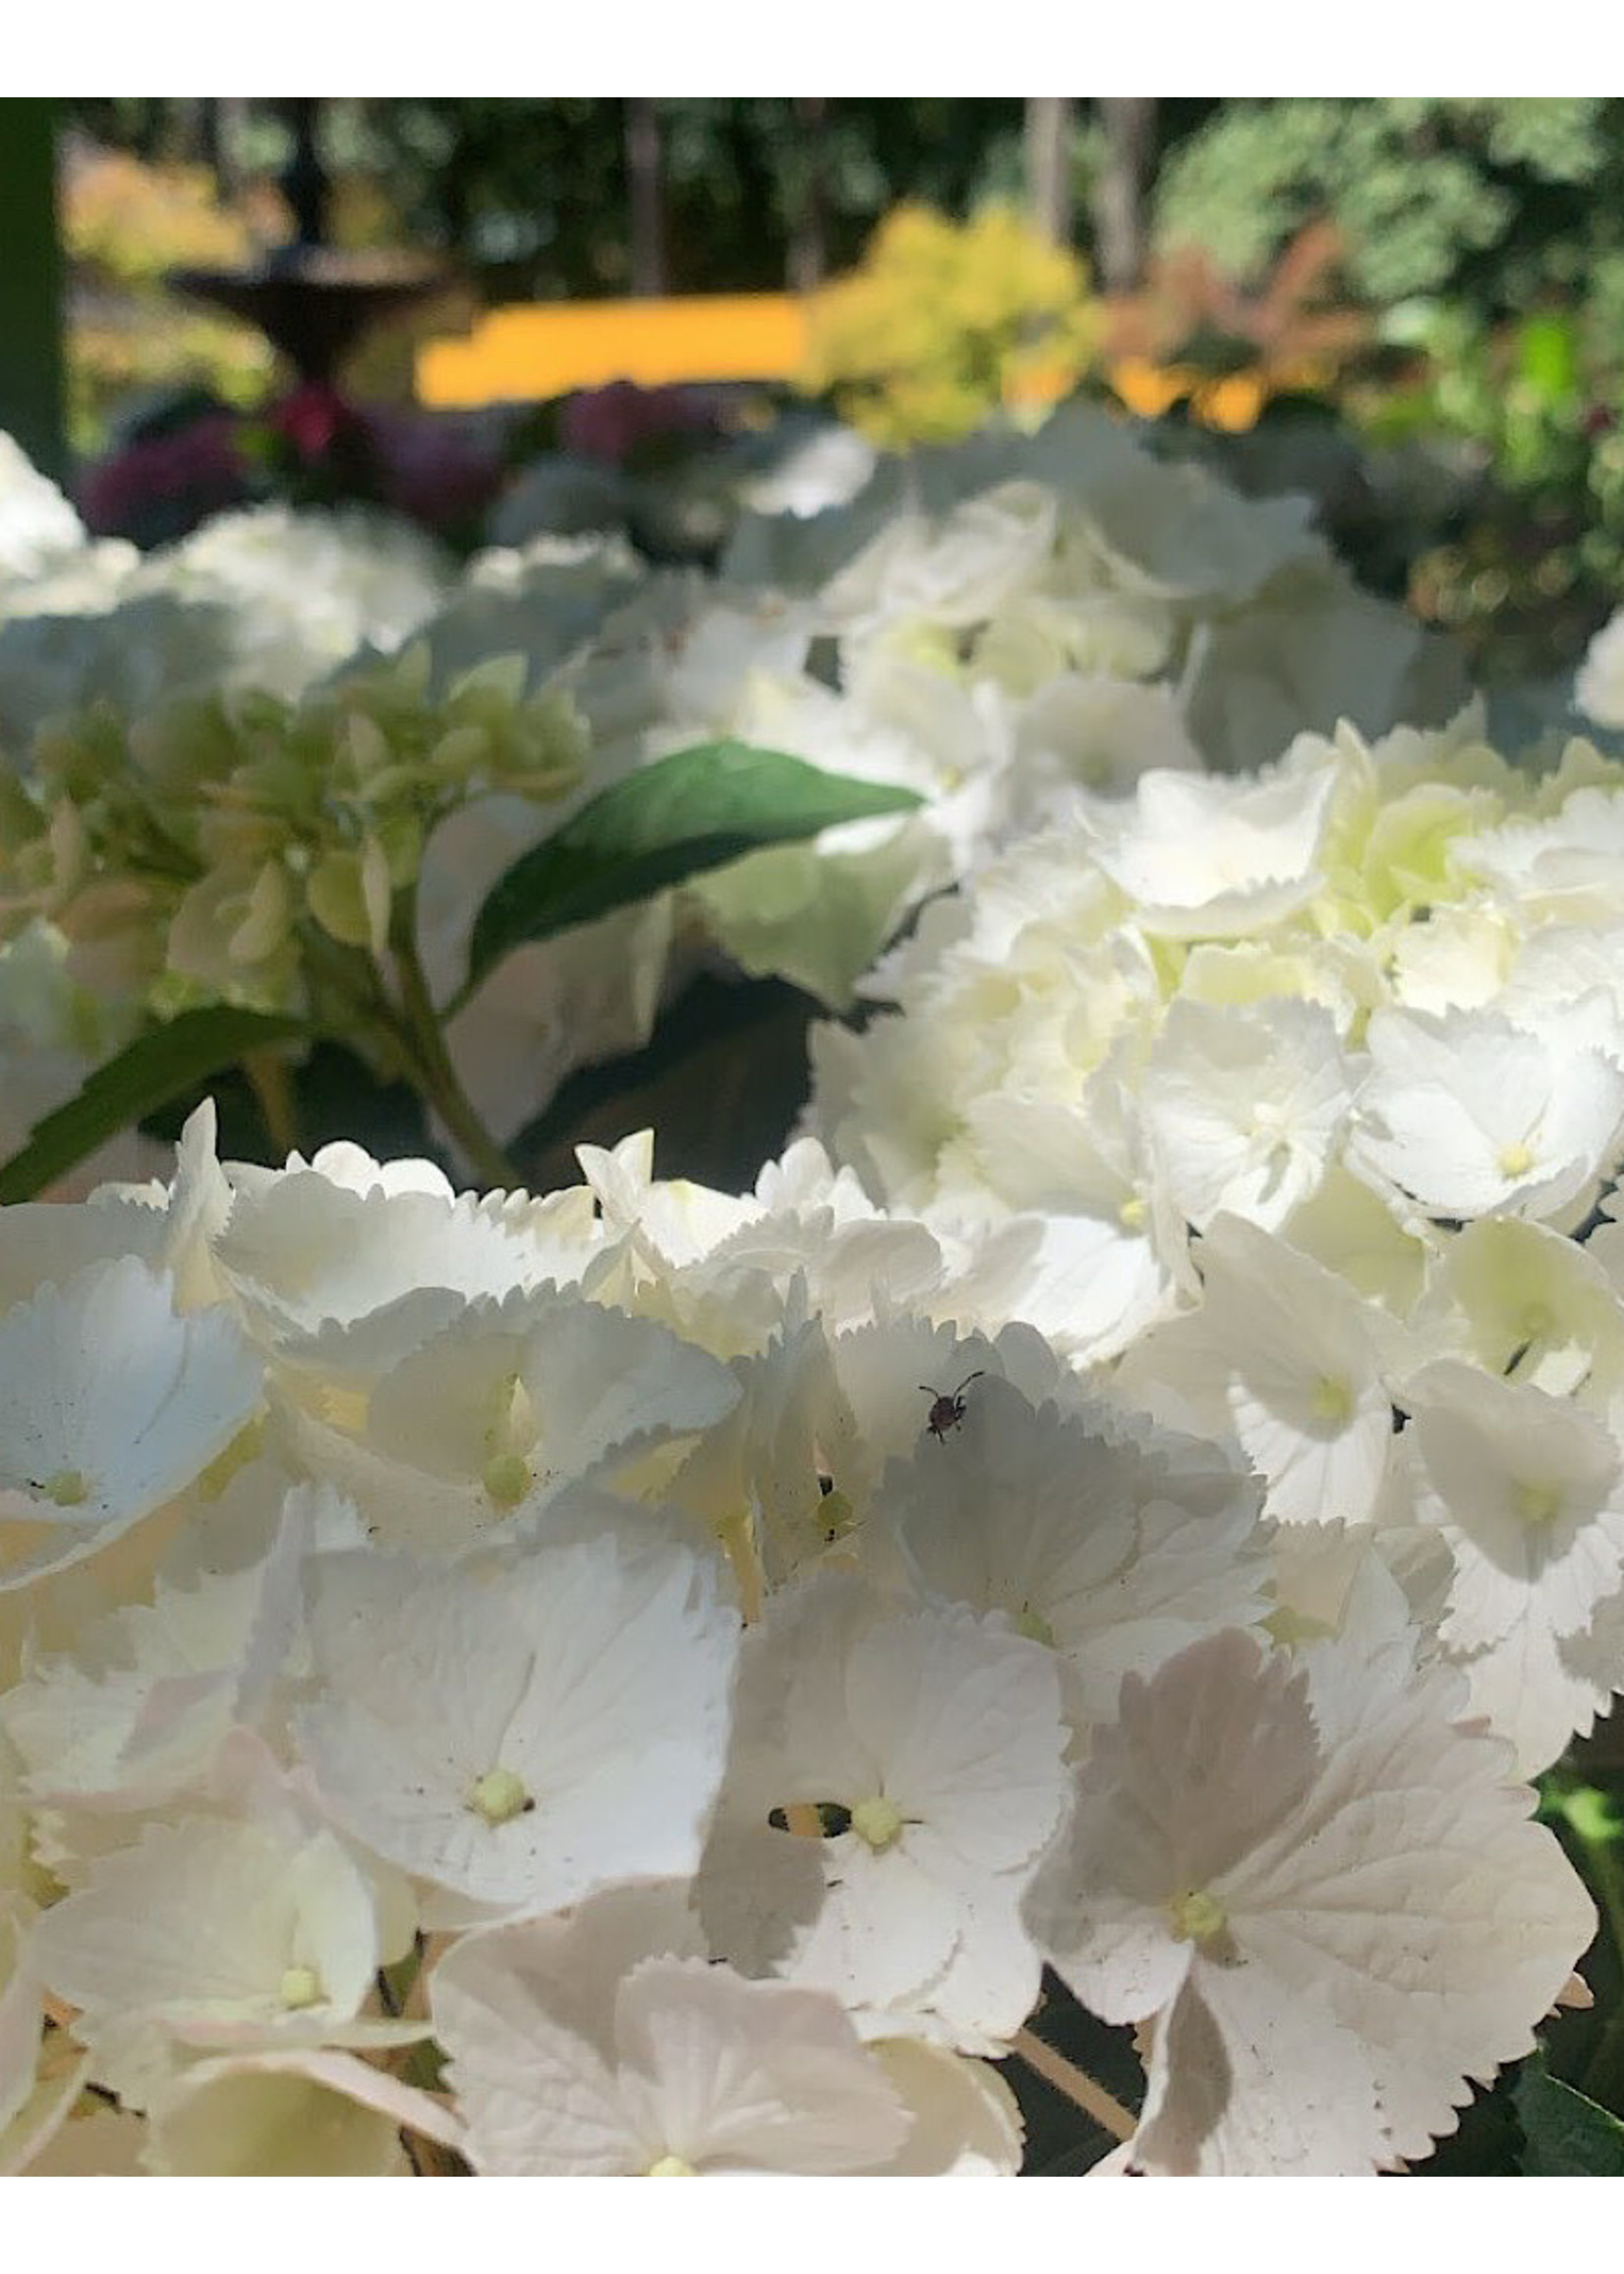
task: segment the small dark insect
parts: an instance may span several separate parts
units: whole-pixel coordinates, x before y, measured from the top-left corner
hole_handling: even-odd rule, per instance
[[[961,1381],[953,1393],[941,1392],[931,1385],[919,1384],[921,1391],[933,1400],[927,1422],[927,1430],[944,1443],[949,1430],[962,1424],[965,1411],[963,1393],[970,1383],[982,1376],[984,1370],[975,1370]]]

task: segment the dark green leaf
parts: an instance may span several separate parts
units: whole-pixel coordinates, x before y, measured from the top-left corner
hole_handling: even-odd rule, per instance
[[[493,886],[474,925],[465,997],[510,950],[573,928],[765,846],[806,839],[840,823],[907,811],[922,802],[912,790],[826,773],[790,756],[725,740],[673,754],[615,784],[588,802],[568,823],[514,863]]]
[[[419,1097],[404,1081],[383,1081],[356,1052],[336,1041],[320,1040],[289,1071],[294,1141],[307,1158],[333,1140],[353,1141],[377,1158],[437,1157]],[[213,1096],[218,1122],[217,1147],[222,1158],[279,1167],[287,1149],[268,1133],[253,1085],[238,1069],[225,1069],[180,1092],[142,1121],[143,1133],[164,1143],[175,1143],[188,1117],[205,1094]]]
[[[186,1013],[135,1041],[88,1077],[76,1096],[35,1126],[27,1144],[0,1168],[0,1203],[31,1199],[124,1129],[131,1128],[171,1099],[240,1060],[246,1053],[308,1036],[309,1028],[299,1020],[221,1005]]]
[[[1515,2098],[1526,2140],[1522,2168],[1527,2176],[1624,2176],[1624,2122],[1576,2089],[1552,2077],[1531,2062],[1517,2084]]]
[[[1498,2077],[1492,2087],[1479,2088],[1462,2112],[1456,2129],[1438,2140],[1429,2156],[1409,2165],[1409,2176],[1418,2178],[1509,2177],[1519,2176],[1525,2138],[1516,2113],[1516,2076],[1508,2070]]]
[[[762,1162],[784,1149],[808,1091],[806,1030],[821,1009],[811,998],[781,980],[729,980],[706,973],[696,978],[666,1012],[643,1049],[576,1072],[564,1081],[542,1116],[527,1126],[508,1145],[529,1189],[543,1193],[578,1180],[573,1148],[583,1142],[610,1147],[634,1132],[651,1125],[657,1132],[659,1173],[737,1192],[750,1191]]]

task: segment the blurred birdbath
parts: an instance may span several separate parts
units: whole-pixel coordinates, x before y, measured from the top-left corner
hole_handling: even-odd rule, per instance
[[[291,363],[301,382],[330,382],[349,353],[373,327],[430,300],[451,281],[445,268],[432,258],[404,251],[347,252],[323,246],[295,244],[269,254],[259,264],[239,269],[181,268],[168,272],[167,283],[186,297],[217,308],[257,326]]]

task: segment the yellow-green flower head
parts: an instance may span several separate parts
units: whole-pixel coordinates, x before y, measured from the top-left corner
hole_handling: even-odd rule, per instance
[[[378,956],[386,947],[395,896],[415,885],[428,836],[454,809],[497,789],[551,800],[579,779],[587,736],[569,698],[548,689],[526,696],[523,671],[503,662],[466,675],[441,696],[430,692],[427,651],[414,649],[291,701],[257,689],[174,699],[134,723],[103,703],[58,723],[36,738],[32,771],[0,784],[0,929],[8,936],[35,916],[49,917],[75,945],[104,935],[111,909],[121,932],[120,977],[155,1005],[213,999],[293,1009],[312,993],[312,953],[330,970],[329,943]]]

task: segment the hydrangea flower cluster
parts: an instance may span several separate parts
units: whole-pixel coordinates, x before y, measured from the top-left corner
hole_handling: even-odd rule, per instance
[[[741,1195],[655,1179],[651,1137],[580,1152],[581,1181],[550,1194],[458,1192],[436,1166],[334,1145],[275,1169],[220,1160],[205,1106],[157,1181],[0,1210],[0,2169],[171,2173],[1012,2174],[1022,2164],[1021,2070],[1059,2081],[1120,2144],[1105,2170],[1359,2175],[1417,2163],[1580,1981],[1595,1913],[1527,1784],[1624,1685],[1624,1279],[1612,1185],[1624,1150],[1624,765],[1578,741],[1542,774],[1489,748],[1480,716],[1441,717],[1419,634],[1347,583],[1295,501],[1249,504],[1083,411],[888,469],[843,512],[740,531],[725,581],[654,576],[605,542],[486,556],[409,649],[285,695],[213,669],[181,700],[157,641],[135,643],[168,694],[40,727],[0,806],[0,1010],[39,1077],[194,1004],[284,1011],[447,1077],[423,1094],[510,1130],[573,1061],[647,1033],[663,985],[701,939],[844,1006],[874,951],[918,915],[860,990],[893,1012],[818,1037],[809,1130]],[[555,809],[686,745],[729,735],[922,792],[922,808],[757,853],[463,980],[475,904]],[[0,554],[14,595],[102,571],[29,485]],[[1042,2032],[1060,1986],[1142,2065],[1130,2107],[1060,2060]]]
[[[136,716],[168,697],[253,687],[293,699],[359,652],[391,653],[443,605],[454,584],[452,561],[408,522],[361,507],[328,512],[266,505],[219,514],[186,539],[145,555],[125,540],[88,538],[73,507],[0,437],[0,740],[20,754],[39,727],[103,699]]]
[[[797,1144],[743,1197],[654,1180],[648,1139],[581,1156],[585,1182],[551,1195],[459,1195],[428,1162],[377,1163],[349,1144],[269,1171],[217,1161],[208,1108],[190,1122],[168,1182],[0,1211],[0,2159],[15,2170],[543,2174],[1014,2173],[1022,2126],[1001,2066],[1028,2049],[1046,1962],[1103,2018],[1137,2023],[1147,2067],[1142,2114],[1106,2104],[1136,2169],[1367,2172],[1417,2157],[1563,1994],[1595,1924],[1585,1893],[1410,1599],[1406,1544],[1271,1524],[1236,1453],[1099,1395],[1030,1327],[974,1325],[964,1248],[876,1210],[811,1141]]]
[[[1040,430],[885,461],[851,505],[814,515],[747,516],[714,580],[694,572],[642,575],[619,544],[552,541],[485,556],[424,632],[438,678],[496,653],[524,653],[533,682],[561,670],[590,729],[594,780],[609,781],[682,746],[725,735],[793,754],[841,775],[905,786],[925,800],[915,813],[826,830],[816,841],[755,852],[638,911],[520,956],[452,1029],[459,1068],[492,1127],[504,1138],[535,1110],[510,1079],[516,1052],[529,1058],[544,1095],[592,1045],[605,1056],[646,1041],[662,995],[697,940],[720,946],[744,972],[784,977],[838,1011],[849,1008],[857,980],[908,914],[1015,836],[1072,814],[1085,792],[1120,793],[1148,768],[1224,769],[1266,761],[1305,725],[1329,730],[1343,715],[1375,733],[1403,720],[1441,722],[1465,692],[1448,653],[1396,609],[1361,593],[1309,526],[1305,499],[1247,500],[1199,468],[1162,464],[1118,422],[1073,404]],[[536,836],[535,815],[493,806],[439,844],[440,901],[463,905]]]
[[[1121,791],[1149,766],[1197,770],[1261,762],[1301,727],[1441,718],[1458,689],[1443,653],[1396,610],[1360,593],[1310,527],[1304,499],[1246,500],[1198,468],[1161,464],[1116,421],[1078,404],[1056,414],[1041,431],[884,463],[851,505],[811,516],[752,516],[717,576],[648,572],[615,541],[550,542],[481,555],[456,582],[419,537],[365,518],[264,509],[222,516],[180,545],[142,560],[129,547],[87,544],[70,510],[36,476],[0,491],[0,552],[19,564],[0,584],[0,732],[17,767],[49,776],[66,739],[75,750],[75,798],[113,796],[97,856],[105,873],[151,869],[148,843],[119,844],[120,794],[88,777],[125,766],[130,737],[84,715],[105,699],[141,739],[197,741],[197,728],[165,724],[224,700],[231,737],[255,743],[265,730],[264,692],[329,713],[370,707],[377,654],[421,638],[430,662],[404,658],[390,697],[397,729],[410,687],[424,708],[411,739],[428,748],[463,673],[510,656],[533,693],[566,690],[587,729],[585,787],[598,789],[681,747],[728,736],[919,794],[920,808],[759,851],[564,939],[522,950],[454,1019],[447,1039],[459,1080],[496,1140],[509,1139],[579,1064],[642,1044],[667,993],[717,947],[743,972],[784,977],[836,1010],[908,914],[1016,834],[1067,815],[1086,790]],[[236,1001],[287,1003],[294,986],[288,918],[308,898],[276,843],[261,848],[236,827],[217,854],[209,832],[142,901],[195,888],[181,938],[143,923],[145,987],[164,968]],[[463,972],[470,912],[492,882],[551,826],[495,768],[430,850],[418,946],[435,995],[448,1000]],[[310,848],[322,877],[310,912],[348,941],[375,927],[383,871],[359,867],[377,832]],[[105,1011],[91,998],[50,1034],[56,1050],[104,1046]],[[37,1039],[21,1005],[9,1020],[20,1044]],[[107,917],[116,945],[129,930],[124,908]],[[396,888],[403,858],[384,845]]]
[[[1094,801],[1074,827],[1034,836],[933,909],[872,984],[900,1007],[860,1033],[821,1030],[812,1124],[885,1203],[999,1252],[1024,1234],[1033,1259],[1011,1312],[1045,1328],[1075,1366],[1108,1370],[1114,1389],[1187,1429],[1232,1431],[1266,1484],[1265,1513],[1290,1529],[1347,1526],[1404,1548],[1411,1591],[1431,1603],[1441,1655],[1468,1678],[1473,1708],[1512,1742],[1524,1774],[1544,1768],[1624,1684],[1624,1303],[1612,1184],[1624,1155],[1624,999],[1617,985],[1624,767],[1574,741],[1549,773],[1517,771],[1484,743],[1474,713],[1439,734],[1301,736],[1276,767],[1230,779],[1150,772],[1123,801]]]
[[[447,814],[495,793],[547,804],[579,779],[583,736],[568,698],[551,691],[524,698],[517,671],[500,663],[464,674],[438,699],[429,696],[426,656],[416,649],[289,703],[265,692],[238,691],[172,701],[133,724],[107,706],[40,731],[29,769],[4,776],[0,875],[8,942],[60,938],[79,980],[133,1019],[144,1004],[169,1013],[191,1001],[222,1001],[274,1010],[310,1009],[326,989],[350,989],[355,1009],[334,1022],[368,1038],[369,979],[332,951],[381,957],[403,896],[414,894],[428,839]]]

